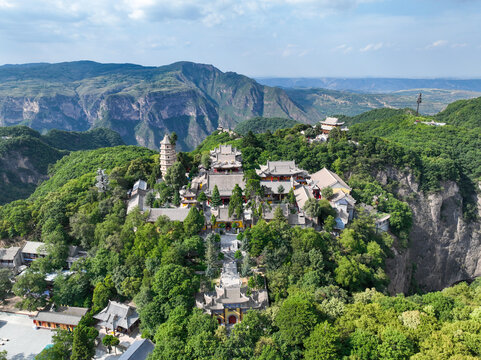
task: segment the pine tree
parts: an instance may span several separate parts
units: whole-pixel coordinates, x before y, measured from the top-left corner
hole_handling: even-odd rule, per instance
[[[95,339],[98,335],[98,331],[94,328],[79,324],[75,329],[74,332],[72,351],[71,360],[88,360],[93,358],[95,354]]]
[[[217,185],[215,185],[212,193],[211,200],[211,205],[215,208],[216,208],[221,205],[221,200],[219,191]]]
[[[241,275],[244,277],[246,277],[250,275],[251,273],[251,262],[250,255],[247,253],[243,260],[241,268]]]
[[[236,184],[233,190],[231,198],[230,197],[228,212],[229,217],[230,217],[234,214],[237,219],[238,217],[238,219],[242,216],[243,210],[243,204],[242,189],[240,188],[238,184]]]

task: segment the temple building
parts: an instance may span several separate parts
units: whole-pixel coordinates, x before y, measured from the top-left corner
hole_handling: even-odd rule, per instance
[[[33,319],[34,326],[43,328],[52,329],[60,329],[64,330],[73,331],[78,324],[82,317],[88,312],[88,308],[74,307],[58,307],[57,309],[53,309],[49,311],[40,311]]]
[[[310,175],[310,179],[309,184],[312,189],[314,197],[318,199],[322,197],[321,193],[322,189],[328,187],[332,189],[334,194],[340,191],[349,194],[352,190],[337,174],[331,171],[326,168],[324,168],[319,171],[315,173]]]
[[[194,192],[190,189],[184,187],[184,188],[179,191],[179,194],[181,198],[181,206],[190,208],[191,207],[197,205],[198,201],[196,199],[196,193]]]
[[[259,290],[252,290],[248,296],[248,288],[243,286],[237,270],[237,265],[235,261],[229,261],[224,264],[219,285],[215,287],[215,292],[198,293],[196,296],[196,306],[217,319],[219,325],[233,325],[242,321],[245,314],[248,310],[253,309],[259,310],[264,309],[268,306],[268,297],[267,290],[263,289]]]
[[[175,145],[171,143],[169,136],[166,134],[163,139],[160,143],[160,165],[162,176],[164,177],[168,170],[175,162],[177,158],[176,154]]]
[[[291,178],[297,182],[301,183],[305,183],[306,179],[308,175],[307,171],[298,168],[294,161],[267,161],[267,165],[261,165],[259,169],[255,170],[257,174],[261,179],[261,185],[265,185],[262,182],[265,181],[290,181]]]
[[[344,122],[340,122],[338,118],[332,117],[326,117],[326,119],[325,120],[321,122],[321,129],[323,134],[329,134],[333,129],[338,128],[341,130],[347,130],[346,128],[342,128],[342,127],[345,123]]]
[[[103,327],[107,330],[110,331],[123,333],[130,334],[135,327],[138,326],[139,320],[139,316],[135,309],[131,306],[122,304],[114,301],[109,301],[108,306],[97,314],[93,316],[94,319],[99,320],[99,326]]]
[[[218,189],[222,203],[223,204],[228,204],[234,188],[236,184],[243,190],[245,189],[244,173],[237,173],[229,174],[221,173],[217,174],[215,173],[213,174],[207,174],[207,183],[204,190],[209,200],[216,185]]]
[[[232,145],[221,145],[215,149],[210,152],[211,167],[214,173],[225,172],[237,172],[242,171],[242,159],[241,152],[235,148],[232,147]]]

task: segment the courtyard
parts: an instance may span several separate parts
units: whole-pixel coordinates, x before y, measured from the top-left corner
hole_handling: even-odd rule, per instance
[[[32,320],[29,316],[2,312],[0,312],[0,345],[0,351],[5,350],[7,351],[7,358],[13,360],[34,359],[36,355],[42,351],[49,343],[50,345],[53,332],[51,330],[43,329],[35,329]]]

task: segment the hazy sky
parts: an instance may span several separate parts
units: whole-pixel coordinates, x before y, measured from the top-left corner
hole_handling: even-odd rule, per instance
[[[234,71],[251,76],[344,76],[447,77],[481,77],[481,0],[219,0],[0,0],[0,63],[55,62],[86,59],[104,62],[128,62],[146,65],[161,65],[183,60],[212,64],[224,71]]]

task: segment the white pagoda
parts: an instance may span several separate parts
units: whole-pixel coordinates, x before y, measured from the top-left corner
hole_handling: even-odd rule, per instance
[[[162,176],[163,178],[168,170],[175,162],[177,157],[176,156],[175,144],[172,144],[170,140],[168,135],[166,134],[163,139],[160,143],[160,165]]]

